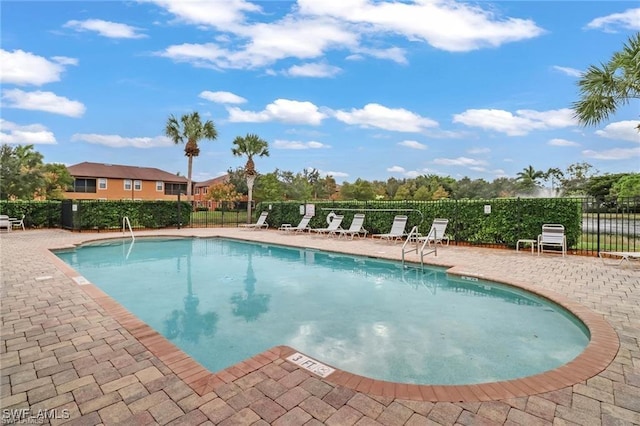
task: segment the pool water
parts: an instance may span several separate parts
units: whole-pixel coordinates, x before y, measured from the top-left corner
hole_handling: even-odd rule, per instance
[[[376,379],[415,384],[470,384],[518,378],[543,372],[567,363],[583,351],[589,342],[588,332],[582,323],[562,308],[530,293],[500,284],[448,276],[442,269],[407,268],[395,262],[302,249],[221,239],[168,239],[147,238],[89,244],[56,254],[91,282],[214,373],[277,345],[288,345],[320,361],[353,373]]]

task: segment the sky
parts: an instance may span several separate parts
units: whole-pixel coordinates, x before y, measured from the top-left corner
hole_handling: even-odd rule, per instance
[[[317,170],[341,182],[411,178],[429,174],[491,181],[499,177],[513,177],[530,165],[539,170],[586,162],[599,173],[640,172],[639,99],[624,105],[602,125],[585,127],[578,124],[571,107],[579,98],[578,79],[589,66],[605,63],[640,29],[640,9],[634,1],[458,1],[322,0],[272,1],[224,0],[190,1],[0,1],[1,137],[2,144],[33,144],[46,163],[78,164],[85,161],[157,168],[187,176],[187,161],[183,149],[163,134],[168,117],[199,112],[203,120],[212,120],[218,132],[217,140],[202,140],[193,165],[193,181],[207,180],[244,165],[246,159],[232,156],[233,139],[253,133],[269,143],[270,156],[255,159],[258,172]]]

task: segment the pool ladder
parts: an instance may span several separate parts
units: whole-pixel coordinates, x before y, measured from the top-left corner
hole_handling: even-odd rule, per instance
[[[128,216],[124,216],[122,220],[122,229],[123,235],[126,231],[127,227],[128,227],[131,236],[133,241],[135,241],[135,237],[132,229],[130,221]]]
[[[405,262],[405,254],[415,252],[419,255],[421,267],[424,268],[424,256],[433,253],[437,257],[437,246],[434,242],[433,248],[429,244],[429,238],[424,238],[422,241],[421,235],[418,231],[418,227],[414,226],[411,230],[402,246],[402,261],[403,267]],[[412,244],[415,243],[415,246]]]

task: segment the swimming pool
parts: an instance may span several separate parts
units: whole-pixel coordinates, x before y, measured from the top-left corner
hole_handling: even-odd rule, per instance
[[[468,384],[510,379],[532,375],[564,364],[583,351],[589,340],[585,327],[565,310],[538,297],[517,289],[493,283],[452,278],[440,269],[406,269],[394,262],[307,250],[213,238],[209,239],[138,239],[132,246],[130,241],[114,241],[88,245],[56,254],[92,282],[211,371],[217,371],[276,345],[289,345],[321,361],[351,372],[373,378],[407,383]]]

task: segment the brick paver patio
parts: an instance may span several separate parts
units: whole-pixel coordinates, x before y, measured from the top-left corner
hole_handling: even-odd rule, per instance
[[[376,383],[342,373],[323,379],[283,359],[294,349],[279,346],[222,372],[208,372],[92,285],[80,285],[72,279],[74,273],[47,251],[90,240],[118,237],[122,234],[72,233],[60,230],[26,230],[0,234],[1,282],[1,335],[0,346],[2,423],[100,424],[243,425],[334,425],[523,424],[640,425],[640,270],[636,262],[619,267],[604,265],[599,259],[574,256],[536,255],[526,252],[448,246],[439,250],[437,259],[430,255],[428,262],[453,268],[452,272],[518,283],[542,293],[553,292],[569,303],[588,308],[591,316],[603,317],[616,333],[607,337],[605,327],[594,357],[581,364],[587,371],[596,370],[569,386],[557,385],[571,373],[532,382],[528,396],[516,396],[527,384],[495,391],[495,398],[485,392],[450,395],[439,388],[430,396],[406,386],[376,388]],[[338,241],[324,237],[303,235],[290,236],[274,231],[251,231],[236,229],[184,229],[153,232],[136,232],[137,237],[148,235],[221,236],[399,259],[400,245],[369,240]],[[600,366],[598,361],[614,357],[613,361]],[[610,350],[620,342],[617,353]],[[549,385],[553,391],[539,391]]]

